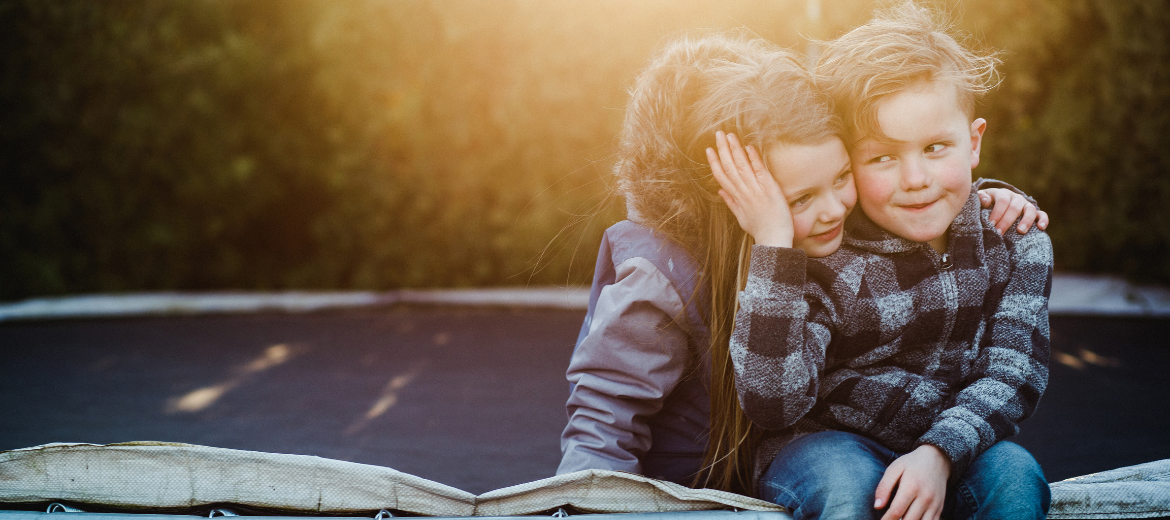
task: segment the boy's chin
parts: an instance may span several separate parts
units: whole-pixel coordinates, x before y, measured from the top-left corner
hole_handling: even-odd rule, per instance
[[[939,206],[926,214],[913,215],[906,212],[895,210],[882,215],[878,218],[873,218],[874,222],[888,231],[903,238],[914,242],[927,243],[937,240],[945,236],[950,226],[963,208],[956,204],[950,207],[940,202]]]
[[[949,228],[949,223],[946,225],[931,225],[909,226],[901,230],[888,230],[895,234],[913,242],[928,243],[942,238],[946,233]]]

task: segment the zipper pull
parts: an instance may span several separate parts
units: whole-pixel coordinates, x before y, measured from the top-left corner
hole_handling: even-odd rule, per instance
[[[951,257],[948,253],[944,253],[941,258],[940,267],[941,270],[948,270],[953,266],[953,262]]]

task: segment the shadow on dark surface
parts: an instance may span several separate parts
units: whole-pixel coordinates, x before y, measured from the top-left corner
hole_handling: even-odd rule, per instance
[[[134,440],[169,441],[270,452],[307,454],[390,467],[476,493],[551,476],[557,466],[567,387],[564,372],[583,314],[577,311],[434,308],[397,308],[302,315],[259,315],[10,323],[0,325],[0,450],[56,442],[110,443]],[[1053,318],[1053,377],[1036,415],[1025,423],[1016,441],[1033,452],[1052,480],[1170,457],[1170,379],[1164,372],[1170,364],[1170,320]]]
[[[1030,450],[1041,464],[1049,480],[1055,481],[1086,474],[1170,457],[1170,320],[1101,318],[1095,317],[1055,317],[1051,319],[1052,337],[1052,356],[1049,386],[1034,416],[1022,424],[1020,435],[1013,440]]]
[[[281,315],[217,316],[14,324],[0,325],[0,409],[5,410],[0,436],[0,450],[61,441],[103,443],[137,440],[173,441],[229,448],[313,455],[390,467],[476,493],[550,476],[559,461],[559,433],[565,421],[564,403],[568,390],[563,373],[583,314],[576,312],[455,309],[392,309],[383,311]]]

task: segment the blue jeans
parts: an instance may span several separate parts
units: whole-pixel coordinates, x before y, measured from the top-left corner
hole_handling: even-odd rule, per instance
[[[872,439],[846,432],[828,431],[804,436],[789,444],[778,454],[760,480],[759,487],[761,498],[787,507],[796,519],[879,519],[885,511],[873,509],[876,488],[889,464],[902,454],[888,449]],[[975,459],[961,479],[948,485],[942,517],[955,520],[978,519],[1044,519],[1048,510],[1051,495],[1040,466],[1025,449],[1011,442],[1001,440]]]

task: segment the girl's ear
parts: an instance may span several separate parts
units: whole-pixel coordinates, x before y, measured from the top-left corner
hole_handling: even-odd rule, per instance
[[[971,168],[973,169],[978,166],[979,162],[982,138],[987,126],[987,122],[981,118],[977,118],[972,122],[970,127],[971,143]]]

